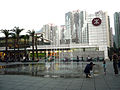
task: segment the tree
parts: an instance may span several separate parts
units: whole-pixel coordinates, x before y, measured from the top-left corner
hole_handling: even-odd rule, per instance
[[[25,59],[26,62],[26,58],[28,59],[27,56],[27,52],[26,47],[27,49],[27,42],[28,44],[27,40],[29,39],[29,35],[27,33],[26,35],[22,35],[22,37],[24,40],[24,54],[25,52],[24,56],[26,57]]]
[[[36,56],[38,60],[38,47],[37,49],[38,42],[38,38],[42,39],[41,40],[41,44],[43,45],[43,33],[38,33],[41,35],[39,36],[38,37],[36,33],[35,38],[35,42],[36,52]]]
[[[34,53],[34,49],[35,41],[34,34],[35,36],[35,31],[34,30],[30,31],[32,30],[28,30],[29,35],[32,37],[32,58],[33,62],[35,60]]]
[[[13,30],[14,33],[15,31],[16,39],[17,39],[16,42],[18,50],[18,61],[20,61],[20,55],[19,48],[20,42],[19,44],[20,33],[25,29],[21,29],[18,27],[14,27]]]
[[[35,43],[36,51],[36,56],[38,60],[38,54],[37,43],[37,39],[39,38],[36,33],[35,39]]]
[[[14,43],[13,42],[14,52],[14,62],[16,59],[16,55],[15,51],[16,45],[16,34],[15,33],[11,33],[12,38]]]
[[[6,51],[6,55],[8,58],[8,38],[11,33],[9,32],[10,31],[5,29],[4,31],[2,28],[1,32],[5,35],[5,39]]]

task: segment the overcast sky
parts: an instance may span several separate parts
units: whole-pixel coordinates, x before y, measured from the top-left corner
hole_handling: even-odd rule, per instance
[[[25,28],[26,30],[31,29],[40,30],[41,28],[44,24],[52,23],[59,26],[65,24],[65,13],[67,13],[67,12],[79,9],[80,10],[85,10],[92,13],[100,10],[107,11],[110,16],[111,20],[111,27],[113,27],[113,13],[115,12],[119,12],[120,10],[120,4],[119,0],[0,0],[0,29],[11,29],[15,26],[19,26],[21,28]]]

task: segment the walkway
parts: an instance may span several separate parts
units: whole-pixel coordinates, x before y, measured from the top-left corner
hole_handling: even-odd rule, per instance
[[[0,75],[0,90],[120,90],[120,74],[118,75],[114,75],[113,71],[112,62],[107,62],[107,73],[106,75],[102,74],[97,76],[93,76],[92,78],[84,78],[86,77],[80,78],[52,78],[48,77],[44,78],[45,77],[39,77],[23,75]],[[101,62],[97,63],[100,64],[101,64]]]

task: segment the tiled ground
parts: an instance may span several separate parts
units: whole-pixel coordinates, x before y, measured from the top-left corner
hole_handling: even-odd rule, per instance
[[[44,78],[45,77],[39,77],[23,75],[0,75],[0,90],[120,90],[120,75],[114,75],[113,69],[112,62],[107,62],[107,75],[102,74],[98,76],[94,76],[91,78],[84,78],[86,77],[78,78],[52,78],[48,77]],[[100,64],[102,63],[98,63],[96,64]]]

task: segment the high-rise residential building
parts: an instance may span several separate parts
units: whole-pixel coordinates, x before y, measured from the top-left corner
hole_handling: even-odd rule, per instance
[[[114,22],[115,34],[115,44],[117,48],[120,48],[120,12],[115,12],[114,15]]]
[[[113,42],[114,44],[113,39],[113,30],[114,29],[110,28],[110,47],[113,47]]]
[[[56,34],[58,27],[56,25],[52,24],[45,24],[47,25],[43,25],[42,31],[44,34],[44,38],[48,39],[49,40],[50,40],[52,45],[56,45],[57,43],[56,39],[57,40],[58,40],[57,37],[58,39],[57,34],[57,32]]]
[[[65,25],[61,25],[60,28],[60,35],[59,33],[60,37],[60,42],[61,44],[65,44],[65,32],[66,28],[65,30]]]
[[[110,24],[109,17],[106,12],[101,11],[97,12],[94,14],[85,14],[87,13],[82,11],[76,10],[78,11],[69,12],[65,14],[65,27],[66,25],[65,39],[72,39],[73,44],[74,42],[77,43],[83,43],[81,44],[85,43],[88,44],[89,42],[89,45],[108,45],[106,46],[110,47]],[[97,18],[101,20],[101,24],[98,26],[93,25],[92,22],[92,20],[95,18]]]
[[[113,36],[113,47],[116,48],[116,43],[115,42],[116,40],[114,39],[116,39],[114,34]]]
[[[65,37],[66,43],[70,43],[70,40],[72,35],[71,34],[73,30],[73,16],[72,12],[69,12],[65,14],[65,24],[66,28]]]
[[[104,54],[105,58],[108,58],[108,49],[111,45],[111,34],[112,32],[110,30],[110,20],[108,14],[107,16],[107,12],[100,11],[96,12],[93,14],[89,14],[84,11],[82,11],[76,10],[78,11],[69,12],[65,14],[65,24],[66,28],[65,37],[66,41],[69,41],[69,43],[71,42],[75,44],[75,43],[78,44],[78,43],[82,45],[96,46],[97,50],[104,51]]]
[[[85,29],[83,28],[87,26],[84,25],[86,18],[86,12],[85,11],[81,11],[77,10],[78,11],[69,12],[65,14],[65,25],[66,29],[65,36],[66,42],[71,43],[69,42],[74,43],[82,43],[82,29]],[[85,33],[84,30],[83,32]]]

